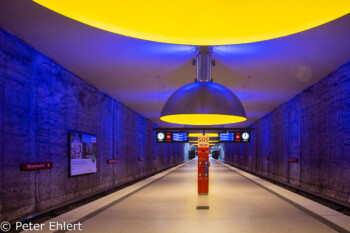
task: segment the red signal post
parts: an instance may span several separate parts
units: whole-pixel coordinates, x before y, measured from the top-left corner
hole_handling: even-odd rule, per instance
[[[198,194],[207,195],[209,192],[209,137],[207,136],[201,136],[199,137],[198,138]]]

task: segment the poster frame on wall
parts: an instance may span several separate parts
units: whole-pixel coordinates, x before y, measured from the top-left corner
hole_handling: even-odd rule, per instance
[[[75,130],[68,130],[67,136],[68,146],[68,177],[70,178],[82,176],[85,176],[98,173],[97,172],[97,163],[98,159],[97,150],[97,136],[94,134],[89,133]],[[96,168],[95,171],[91,172],[87,172],[78,174],[72,174],[72,162],[71,143],[71,135],[74,134],[79,134],[94,137],[96,138],[96,143],[95,141],[96,147],[95,164]]]

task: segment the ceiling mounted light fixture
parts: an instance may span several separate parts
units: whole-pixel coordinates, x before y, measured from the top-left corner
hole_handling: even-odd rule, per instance
[[[165,104],[161,113],[160,120],[170,123],[189,125],[218,125],[236,123],[241,122],[246,120],[246,116],[245,111],[240,101],[232,91],[222,85],[212,82],[211,75],[211,50],[207,47],[201,47],[197,54],[197,78],[196,82],[185,85],[174,92],[169,98]]]
[[[32,0],[37,3],[60,14],[91,26],[130,37],[166,43],[196,45],[222,45],[248,43],[272,39],[293,34],[324,24],[349,13],[350,1],[341,0],[325,1],[314,0],[272,1],[251,0],[247,1],[236,1],[220,0],[212,1],[194,0],[190,1],[186,0],[168,1],[159,0],[137,1],[126,1],[104,0],[95,1],[89,0]],[[210,13],[210,20],[197,20],[207,18]]]

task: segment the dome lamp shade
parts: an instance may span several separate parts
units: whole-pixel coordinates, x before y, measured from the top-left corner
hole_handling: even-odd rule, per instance
[[[236,123],[241,122],[246,120],[246,116],[245,111],[240,101],[234,93],[224,86],[217,83],[212,82],[211,74],[212,69],[211,50],[209,46],[201,46],[197,52],[197,77],[196,82],[185,85],[174,92],[169,98],[165,104],[161,113],[160,120],[170,123],[189,125],[218,125]]]
[[[236,123],[241,122],[246,120],[246,116],[245,111],[240,101],[234,93],[224,86],[213,82],[195,82],[186,85],[180,88],[172,94],[165,104],[161,113],[160,120],[170,123],[189,125],[216,125]]]

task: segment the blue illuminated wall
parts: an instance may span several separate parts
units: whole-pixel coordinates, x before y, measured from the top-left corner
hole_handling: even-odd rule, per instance
[[[0,220],[11,220],[26,216],[71,202],[112,187],[118,186],[180,163],[184,161],[184,144],[156,144],[153,132],[153,123],[73,74],[58,64],[21,41],[10,33],[0,30],[0,183],[0,201],[1,209]],[[75,130],[97,135],[97,174],[68,178],[68,159],[67,130]],[[20,164],[32,162],[46,162],[53,161],[53,169],[30,172],[20,172]],[[117,158],[119,163],[112,165],[106,164],[107,159]]]
[[[225,161],[236,166],[281,182],[345,203],[350,204],[350,74],[350,62],[348,62],[312,86],[277,108],[250,126],[254,129],[250,144],[225,144]],[[299,163],[288,163],[288,158],[297,158]]]

